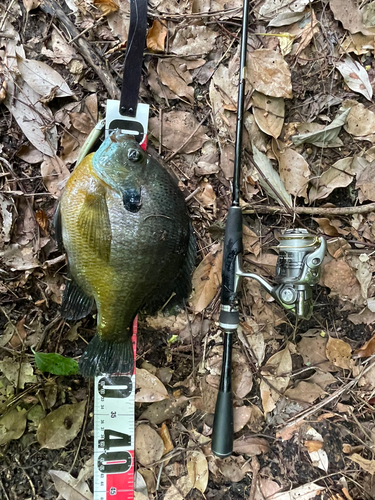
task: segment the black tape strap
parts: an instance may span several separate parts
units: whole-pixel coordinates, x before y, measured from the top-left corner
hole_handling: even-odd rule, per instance
[[[120,102],[120,114],[126,116],[135,117],[137,108],[142,67],[143,57],[143,53],[145,46],[147,23],[147,0],[130,0],[130,22],[128,40],[124,66],[123,79]]]

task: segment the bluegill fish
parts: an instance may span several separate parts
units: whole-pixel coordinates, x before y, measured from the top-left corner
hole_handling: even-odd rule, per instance
[[[105,140],[98,150],[84,158],[71,175],[61,198],[56,219],[56,236],[67,253],[69,278],[64,294],[61,313],[67,319],[79,319],[87,315],[95,303],[97,308],[97,333],[88,346],[80,361],[80,371],[85,376],[93,376],[100,373],[132,372],[133,366],[133,357],[130,326],[137,313],[144,308],[149,312],[156,312],[174,292],[180,301],[190,293],[190,278],[195,256],[195,240],[183,195],[174,179],[157,161],[146,154],[134,139],[117,130]]]

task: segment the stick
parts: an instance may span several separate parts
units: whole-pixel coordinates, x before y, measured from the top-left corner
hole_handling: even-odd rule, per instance
[[[375,211],[375,203],[371,203],[366,205],[350,207],[333,207],[335,208],[327,207],[293,207],[292,209],[296,214],[317,215],[347,215],[368,213],[374,211]],[[285,207],[281,206],[275,206],[255,205],[247,204],[242,206],[243,210],[243,214],[264,213],[276,213],[289,214]]]
[[[84,38],[80,38],[81,33],[78,30],[63,11],[58,3],[54,0],[42,0],[40,7],[45,13],[55,17],[59,20],[62,26],[63,30],[70,40],[76,39],[74,43],[82,56],[96,73],[103,83],[112,99],[120,99],[120,91],[115,80],[104,65],[103,65],[99,56],[87,42]]]

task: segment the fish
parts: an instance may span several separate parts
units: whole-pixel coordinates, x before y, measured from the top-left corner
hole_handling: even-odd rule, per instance
[[[131,325],[137,314],[144,309],[149,314],[154,314],[173,296],[174,303],[180,303],[189,296],[191,289],[191,276],[195,261],[196,244],[191,222],[183,194],[174,178],[157,160],[147,154],[131,136],[115,130],[101,145],[97,151],[86,156],[74,170],[68,180],[57,209],[55,220],[55,231],[58,244],[67,254],[68,277],[60,312],[63,317],[70,320],[78,320],[89,314],[95,305],[97,309],[97,324],[96,333],[78,362],[82,376],[91,377],[105,373],[133,373],[134,359],[131,337]]]

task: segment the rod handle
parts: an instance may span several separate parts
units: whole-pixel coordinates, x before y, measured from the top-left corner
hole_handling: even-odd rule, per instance
[[[224,392],[219,390],[217,398],[214,421],[213,427],[214,431],[211,447],[213,454],[220,458],[224,458],[232,454],[233,446],[233,401],[232,392]]]

